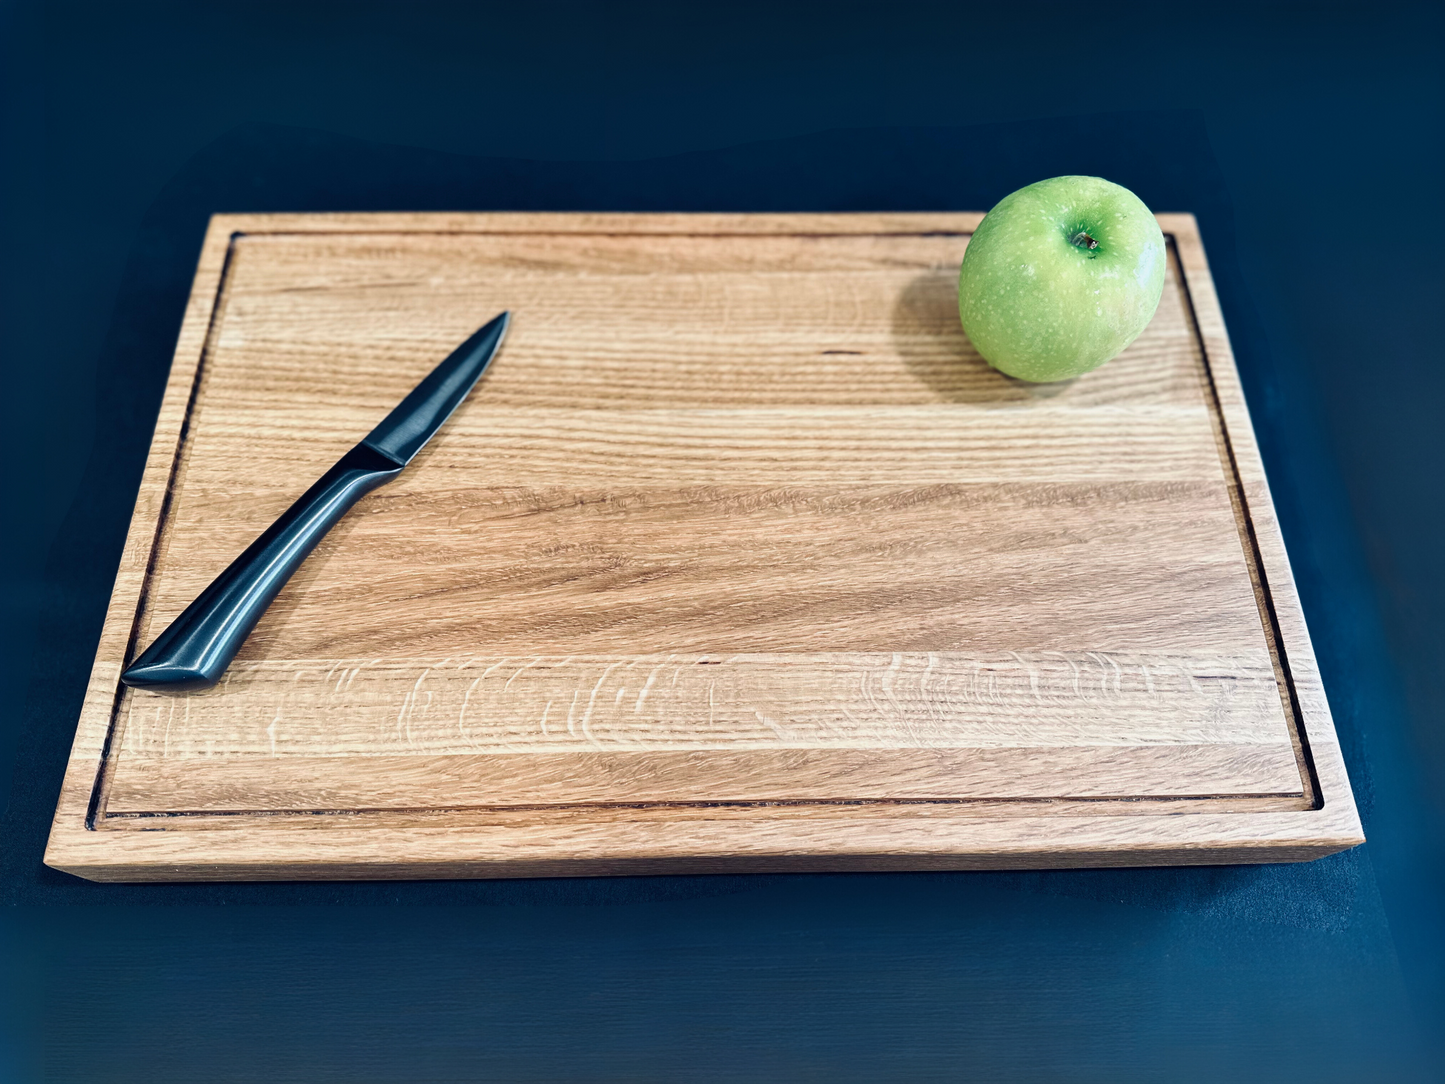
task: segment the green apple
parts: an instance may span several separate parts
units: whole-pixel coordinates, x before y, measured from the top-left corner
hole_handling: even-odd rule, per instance
[[[1026,381],[1051,382],[1072,378],[1096,368],[1125,349],[1149,323],[1161,297],[1165,272],[1165,251],[1161,229],[1145,204],[1129,190],[1098,177],[1061,176],[1031,184],[1005,197],[985,216],[966,248],[959,279],[959,312],[964,329],[986,361],[1001,372]]]

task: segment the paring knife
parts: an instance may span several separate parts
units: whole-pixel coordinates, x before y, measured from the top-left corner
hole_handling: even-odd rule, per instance
[[[214,686],[273,599],[321,538],[361,496],[396,477],[466,398],[499,349],[511,317],[505,311],[478,330],[422,380],[385,419],[320,478],[197,597],[122,675],[122,681],[129,686],[179,691]]]

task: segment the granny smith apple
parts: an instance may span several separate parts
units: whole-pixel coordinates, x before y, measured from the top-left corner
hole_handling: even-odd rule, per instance
[[[958,301],[962,326],[983,357],[996,369],[1022,380],[1047,383],[1072,378],[1098,367],[1128,346],[1150,322],[1162,295],[1166,255],[1160,227],[1146,205],[1128,189],[1094,176],[1061,176],[1031,184],[1005,197],[985,216],[969,243],[961,266]]]

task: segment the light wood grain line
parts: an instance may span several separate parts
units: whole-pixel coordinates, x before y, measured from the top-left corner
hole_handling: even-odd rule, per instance
[[[1208,743],[1277,745],[1288,740],[1277,706],[1273,671],[1266,657],[1126,655],[1092,651],[981,656],[940,653],[515,657],[469,656],[423,659],[346,659],[237,662],[216,689],[179,696],[138,690],[128,700],[121,756],[216,756],[375,756],[588,751],[1016,747],[1187,745]],[[591,689],[587,726],[567,726],[560,706],[548,726],[548,705],[564,705],[576,688]],[[368,694],[360,700],[353,689],[359,675]]]

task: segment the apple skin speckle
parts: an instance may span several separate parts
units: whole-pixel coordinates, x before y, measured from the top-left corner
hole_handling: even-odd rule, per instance
[[[1164,239],[1153,214],[1131,191],[1098,177],[1065,176],[1037,182],[1006,196],[987,214],[969,242],[960,271],[958,302],[962,326],[985,359],[998,370],[1025,381],[1048,382],[1070,379],[1098,367],[1127,347],[1151,321],[1162,294],[1165,269]],[[1098,241],[1095,249],[1086,249],[1070,240],[1081,232]]]

